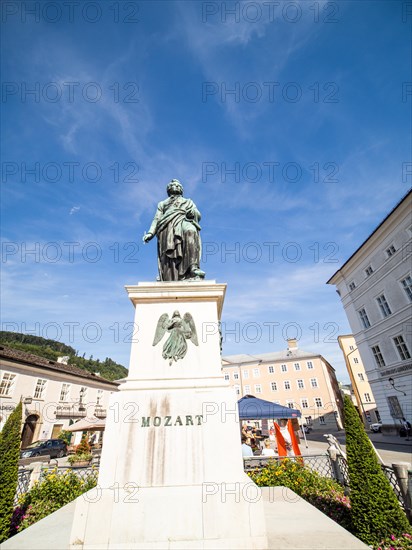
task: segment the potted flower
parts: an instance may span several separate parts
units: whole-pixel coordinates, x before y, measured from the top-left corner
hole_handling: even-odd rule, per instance
[[[90,445],[85,437],[81,442],[76,448],[74,454],[68,457],[68,461],[71,466],[83,467],[89,465],[92,459],[92,455]]]
[[[76,467],[84,467],[89,465],[92,459],[92,454],[87,452],[83,452],[85,453],[77,453],[68,457],[68,461],[71,466]]]

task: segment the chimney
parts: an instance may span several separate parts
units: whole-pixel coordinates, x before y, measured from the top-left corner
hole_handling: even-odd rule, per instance
[[[288,344],[288,350],[294,350],[298,349],[297,340],[296,338],[292,339],[289,339],[287,340]]]

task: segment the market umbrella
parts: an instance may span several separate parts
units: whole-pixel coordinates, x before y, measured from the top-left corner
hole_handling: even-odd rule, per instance
[[[247,395],[238,400],[239,416],[239,420],[256,419],[266,419],[283,418],[287,419],[292,418],[297,418],[301,417],[301,413],[299,410],[286,407],[280,405],[272,402],[257,398],[252,395]]]
[[[81,431],[104,431],[105,427],[105,419],[99,419],[96,417],[87,417],[89,418],[84,418],[80,420],[74,424],[68,427],[66,431],[72,432]]]

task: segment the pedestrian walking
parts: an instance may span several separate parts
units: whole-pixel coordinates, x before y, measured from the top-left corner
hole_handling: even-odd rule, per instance
[[[401,429],[405,435],[406,436],[406,440],[408,440],[410,439],[411,431],[412,426],[411,425],[409,421],[408,421],[403,417],[401,421]]]

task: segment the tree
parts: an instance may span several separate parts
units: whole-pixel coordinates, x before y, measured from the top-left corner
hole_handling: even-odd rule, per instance
[[[14,498],[16,493],[18,481],[18,465],[21,437],[22,407],[21,401],[8,418],[4,426],[0,435],[0,485],[1,489],[0,494],[0,543],[9,538],[10,534],[11,521],[14,507]]]
[[[408,521],[388,480],[379,463],[375,452],[365,431],[362,423],[350,398],[345,395],[344,402],[346,438],[346,445],[350,485],[350,497],[353,526],[356,536],[369,545],[376,545],[383,539],[391,535],[399,535],[410,532],[410,527]]]

